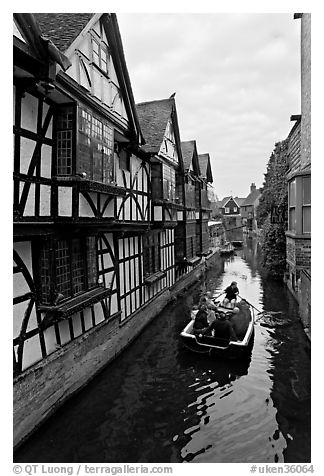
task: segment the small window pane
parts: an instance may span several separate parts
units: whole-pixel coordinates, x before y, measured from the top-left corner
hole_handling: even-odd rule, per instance
[[[55,262],[56,270],[56,278],[57,292],[63,294],[65,298],[69,297],[71,295],[70,276],[70,255],[68,241],[66,240],[58,240],[56,250],[56,258]]]
[[[303,180],[303,204],[306,205],[311,204],[311,177],[304,177]]]
[[[311,207],[303,207],[303,233],[310,233],[311,231]]]
[[[296,223],[295,212],[295,208],[290,208],[289,211],[289,230],[291,231],[295,231],[296,229]]]
[[[72,277],[73,295],[77,294],[84,290],[85,286],[84,285],[85,280],[84,271],[83,257],[81,247],[81,241],[78,239],[72,239]]]
[[[50,289],[51,279],[50,272],[49,249],[48,245],[47,244],[42,248],[40,258],[40,267],[41,285],[41,289],[42,301],[45,303],[50,303]]]
[[[296,181],[295,179],[289,183],[289,205],[291,206],[295,206],[296,204]]]
[[[88,261],[87,265],[88,283],[88,288],[96,287],[98,280],[97,258],[96,247],[96,238],[93,236],[89,236],[91,237],[87,237],[86,246],[87,244],[87,257]]]

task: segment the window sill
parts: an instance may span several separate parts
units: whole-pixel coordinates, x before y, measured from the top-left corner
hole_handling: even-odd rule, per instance
[[[187,259],[187,261],[188,265],[193,267],[194,266],[200,262],[201,260],[201,258],[199,257],[194,257],[196,258]]]
[[[290,237],[296,239],[302,239],[311,240],[311,233],[299,234],[296,233],[292,231],[285,231],[286,237]]]
[[[166,272],[164,271],[159,271],[159,272],[152,274],[144,278],[144,284],[150,286],[161,279],[166,276]]]
[[[42,326],[47,327],[55,321],[65,319],[77,312],[79,312],[93,304],[98,302],[112,293],[110,289],[103,288],[99,287],[101,288],[96,288],[70,299],[61,304],[57,305],[47,305],[39,304],[39,310],[46,313],[44,318],[42,321]]]
[[[118,195],[116,196],[126,195],[126,191],[125,188],[116,185],[108,184],[87,179],[88,178],[83,178],[78,175],[63,176],[53,176],[53,180],[59,184],[57,185],[64,184],[70,184],[72,185],[78,182],[80,191],[90,191],[106,193],[112,195]]]
[[[92,191],[96,192],[97,191],[102,193],[106,193],[111,195],[122,196],[126,195],[126,190],[123,188],[115,185],[111,185],[84,179],[80,182],[80,183],[79,187],[81,191]]]
[[[208,250],[208,251],[197,253],[197,256],[200,257],[206,257],[212,253],[212,250]]]

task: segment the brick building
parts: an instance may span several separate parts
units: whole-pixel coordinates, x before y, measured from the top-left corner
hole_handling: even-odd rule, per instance
[[[287,253],[287,274],[286,278],[287,286],[299,302],[301,318],[305,327],[310,334],[311,320],[311,200],[311,13],[299,13],[294,15],[294,19],[301,18],[301,115],[294,115],[290,117],[295,123],[288,137],[288,152],[289,168],[287,177],[288,183],[288,229],[286,233]]]

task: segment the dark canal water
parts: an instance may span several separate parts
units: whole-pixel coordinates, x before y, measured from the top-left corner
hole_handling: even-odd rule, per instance
[[[162,313],[127,350],[77,395],[71,399],[14,454],[14,462],[107,462],[157,462],[206,462],[213,463],[228,462],[235,463],[258,462],[310,462],[310,353],[308,341],[299,322],[296,304],[282,284],[265,280],[259,273],[256,245],[250,242],[235,256],[223,262],[222,270],[209,271],[205,283],[200,283],[185,296],[166,308]],[[179,333],[188,321],[192,304],[197,301],[200,288],[221,292],[233,280],[237,280],[241,295],[261,310],[281,311],[281,314],[259,320],[256,326],[253,350],[250,358],[237,363],[217,360],[191,353],[183,347],[179,339]]]

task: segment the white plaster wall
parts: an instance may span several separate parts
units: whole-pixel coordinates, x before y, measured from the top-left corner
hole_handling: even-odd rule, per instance
[[[46,185],[40,185],[40,216],[50,216],[51,196],[51,187]]]
[[[42,177],[47,178],[51,178],[51,174],[52,156],[52,147],[48,145],[44,144],[42,145],[41,154],[41,171],[40,173]]]
[[[38,99],[30,94],[26,93],[22,99],[21,108],[21,124],[22,128],[26,129],[33,132],[37,132],[37,125],[38,103]]]
[[[44,335],[45,343],[47,354],[49,354],[53,352],[57,349],[57,345],[55,331],[54,326],[51,326],[44,331]]]
[[[31,184],[30,187],[26,204],[23,215],[26,216],[34,216],[35,214],[35,184]],[[22,185],[22,184],[23,183],[19,184]]]
[[[85,330],[87,330],[93,327],[92,321],[92,317],[91,310],[90,308],[86,308],[83,312],[84,312],[84,318],[85,326]]]
[[[72,216],[72,187],[58,187],[58,214],[61,216]]]
[[[39,336],[37,335],[28,339],[24,342],[24,346],[22,366],[22,370],[24,370],[42,359],[41,349],[40,345]]]
[[[82,194],[79,194],[79,215],[82,217],[93,217],[94,215],[94,214],[89,204]]]
[[[113,217],[114,215],[114,200],[111,200],[108,204],[103,214],[103,217]]]
[[[24,137],[21,138],[20,160],[20,173],[27,174],[30,163],[34,150],[36,143],[35,141]]]
[[[104,320],[104,316],[102,306],[100,303],[96,303],[94,306],[95,320],[96,325]]]

